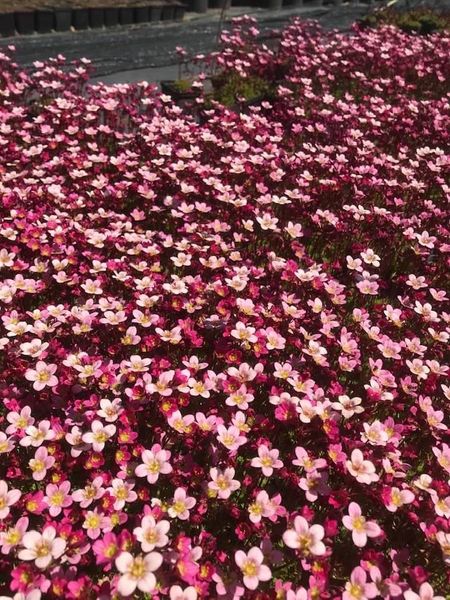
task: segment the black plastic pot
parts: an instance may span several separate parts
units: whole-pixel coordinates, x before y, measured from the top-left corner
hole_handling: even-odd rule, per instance
[[[48,33],[52,31],[55,27],[55,23],[54,12],[51,10],[37,10],[35,13],[35,28],[38,33]]]
[[[192,0],[192,4],[191,4],[193,13],[194,12],[201,13],[203,13],[207,12],[208,6],[208,0]]]
[[[24,35],[28,35],[33,33],[35,29],[35,18],[34,11],[15,11],[15,26],[18,33]]]
[[[171,96],[173,100],[177,101],[184,100],[193,100],[199,96],[200,94],[199,90],[195,89],[180,90],[177,84],[177,80],[164,80],[160,82],[161,91],[164,93]]]
[[[279,10],[282,8],[283,4],[283,0],[266,0],[265,7],[270,10]]]
[[[89,10],[82,8],[78,8],[73,10],[72,15],[72,23],[73,27],[77,30],[83,30],[88,29],[89,25]]]
[[[178,5],[175,5],[175,10],[174,19],[178,21],[183,19],[185,15],[186,10],[186,6],[182,4]]]
[[[209,8],[216,9],[222,9],[224,4],[227,0],[209,0],[208,4]]]
[[[147,6],[139,6],[134,8],[134,22],[137,23],[145,23],[149,21],[149,7]]]
[[[108,27],[117,26],[119,23],[119,9],[114,7],[109,7],[104,9],[104,16],[105,26]]]
[[[163,20],[162,19],[162,6],[150,6],[149,9],[149,19],[151,22],[155,22]]]
[[[162,9],[162,20],[165,21],[170,21],[174,20],[175,14],[175,7],[172,5],[164,5]]]
[[[89,9],[89,24],[90,28],[102,28],[105,22],[104,13],[104,8],[94,7]]]
[[[70,30],[72,23],[72,10],[68,8],[67,9],[56,9],[54,12],[55,30],[59,32],[66,31]]]
[[[0,36],[7,37],[14,36],[15,32],[15,22],[14,13],[0,13]]]
[[[119,10],[119,21],[121,25],[128,25],[133,24],[134,20],[134,9],[131,7],[120,7]]]

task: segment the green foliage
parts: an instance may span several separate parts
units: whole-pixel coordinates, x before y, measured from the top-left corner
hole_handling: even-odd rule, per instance
[[[408,33],[414,33],[424,35],[442,31],[450,31],[450,14],[439,13],[432,10],[423,8],[424,9],[416,9],[405,12],[401,12],[391,9],[383,9],[376,11],[365,17],[360,22],[361,26],[374,28],[385,25],[393,25]]]
[[[273,92],[273,87],[269,82],[257,76],[243,77],[237,73],[223,73],[212,79],[213,89],[213,98],[225,106],[231,106],[236,104],[238,98],[243,98],[247,101],[255,100],[264,97],[269,97]]]

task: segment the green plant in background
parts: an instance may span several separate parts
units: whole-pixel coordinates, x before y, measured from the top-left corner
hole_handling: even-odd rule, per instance
[[[241,98],[250,101],[265,97],[269,98],[274,92],[273,85],[268,81],[256,76],[243,77],[237,73],[222,73],[212,78],[213,91],[212,98],[226,106],[232,106]]]
[[[429,9],[416,9],[405,12],[400,12],[391,8],[376,11],[365,17],[360,22],[361,26],[374,28],[385,25],[393,25],[406,32],[424,35],[442,31],[450,31],[450,14],[437,12]]]

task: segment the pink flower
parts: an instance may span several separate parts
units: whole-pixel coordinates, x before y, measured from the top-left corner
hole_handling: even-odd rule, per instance
[[[235,562],[242,572],[244,585],[251,590],[255,590],[258,586],[260,581],[266,581],[270,580],[272,575],[270,568],[263,564],[264,556],[260,549],[253,546],[247,554],[241,550],[236,551],[235,556]]]
[[[315,524],[310,527],[305,518],[301,516],[297,516],[294,520],[294,529],[288,529],[283,535],[283,541],[289,548],[298,549],[303,556],[307,557],[311,555],[317,556],[321,556],[325,554],[326,550],[325,544],[321,541],[324,537],[325,533],[324,529],[321,525]]]
[[[73,500],[80,503],[80,508],[87,508],[92,502],[101,498],[105,494],[105,490],[102,486],[103,484],[103,480],[100,476],[95,478],[92,482],[87,484],[83,489],[76,490],[72,495]]]
[[[232,468],[226,468],[223,472],[216,468],[209,469],[212,481],[208,483],[208,488],[217,493],[217,497],[221,499],[228,499],[233,491],[239,489],[241,484],[238,480],[233,479],[236,470]]]
[[[169,594],[170,600],[197,600],[197,592],[194,586],[189,586],[183,590],[179,585],[175,585],[170,587]]]
[[[16,489],[8,490],[8,484],[4,480],[0,480],[0,520],[4,519],[9,515],[10,511],[10,507],[16,503],[20,498],[22,494],[21,491]]]
[[[352,538],[355,545],[359,547],[364,547],[367,542],[367,537],[377,537],[381,534],[381,530],[377,524],[373,521],[366,521],[365,517],[362,514],[360,506],[356,503],[352,502],[349,506],[349,514],[344,516],[342,520],[345,527],[351,531],[352,531]]]
[[[346,583],[344,593],[343,591],[342,600],[365,600],[375,598],[378,594],[377,586],[373,583],[367,583],[367,573],[360,567],[356,567],[351,574],[350,581]]]
[[[8,554],[12,548],[15,548],[22,543],[23,536],[28,528],[29,521],[28,517],[20,517],[15,525],[4,531],[0,533],[0,543],[2,554]]]
[[[54,517],[60,514],[63,508],[70,506],[72,503],[72,499],[69,493],[71,485],[69,481],[65,481],[59,485],[49,484],[46,488],[46,496],[43,498],[49,507],[49,514]]]
[[[33,388],[37,391],[43,390],[46,386],[51,387],[55,387],[58,383],[58,379],[54,374],[57,369],[57,365],[53,364],[48,365],[42,361],[38,361],[36,365],[35,369],[28,369],[25,373],[25,378],[29,381],[33,381]]]
[[[34,458],[29,461],[29,466],[32,471],[34,480],[39,481],[43,480],[45,477],[48,469],[49,469],[53,466],[55,462],[55,458],[53,456],[49,456],[46,448],[41,445],[36,452]]]
[[[359,449],[352,450],[351,459],[346,461],[346,465],[349,473],[355,477],[358,482],[368,484],[378,481],[379,477],[375,472],[375,467],[371,461],[365,460],[362,453]]]
[[[160,445],[156,445],[150,450],[144,450],[141,455],[142,463],[136,467],[135,474],[139,477],[147,477],[147,481],[152,484],[158,480],[160,474],[167,474],[172,472],[172,467],[169,462],[171,452],[161,449]]]
[[[126,503],[134,502],[137,498],[137,494],[133,490],[135,483],[130,483],[118,478],[116,478],[111,482],[111,486],[107,490],[115,500],[114,505],[113,504],[115,510],[120,510],[124,507]]]
[[[401,490],[396,487],[394,487],[389,489],[388,495],[385,502],[386,504],[386,508],[391,512],[395,512],[401,507],[406,504],[412,503],[415,499],[414,494],[409,490],[405,489]]]
[[[156,552],[151,552],[150,554],[134,556],[128,552],[122,552],[115,560],[116,567],[121,575],[118,582],[117,587],[118,592],[124,596],[130,596],[135,592],[136,588],[141,591],[147,593],[151,592],[156,586],[156,578],[153,573],[161,566],[163,559],[162,555]]]
[[[218,435],[217,438],[219,442],[225,446],[228,450],[232,451],[236,451],[239,447],[247,442],[247,438],[244,436],[242,436],[240,431],[237,427],[233,425],[227,428],[223,425],[218,425],[217,430]]]
[[[23,561],[34,560],[35,564],[39,569],[43,569],[47,568],[53,559],[57,559],[64,553],[66,546],[65,540],[56,536],[56,530],[51,526],[45,528],[42,534],[36,531],[32,531],[25,533],[22,542],[24,549],[19,551],[18,556]]]
[[[182,488],[177,488],[175,492],[172,504],[168,510],[168,514],[173,518],[178,518],[181,520],[187,520],[189,517],[189,510],[195,506],[196,500],[192,497],[188,497],[185,490]]]
[[[82,435],[82,440],[88,444],[92,444],[92,447],[95,452],[100,452],[104,449],[106,441],[112,437],[116,432],[116,426],[111,424],[104,426],[101,421],[97,420],[93,420],[91,427],[91,432],[86,433]]]
[[[96,556],[96,564],[101,565],[107,565],[113,561],[120,552],[120,548],[117,536],[113,533],[109,532],[100,540],[95,541],[92,547],[94,552]]]
[[[160,548],[166,546],[169,541],[167,534],[170,528],[170,524],[167,520],[162,520],[158,522],[155,521],[154,517],[150,515],[145,515],[141,522],[141,526],[134,529],[133,532],[139,542],[141,542],[142,551],[146,553],[151,552],[156,547]]]
[[[258,457],[252,459],[251,466],[263,469],[262,472],[266,477],[270,477],[273,473],[273,470],[283,467],[283,462],[278,459],[279,455],[279,450],[275,449],[270,449],[264,444],[258,447]]]
[[[438,596],[434,595],[434,591],[430,584],[425,582],[421,584],[419,589],[419,593],[416,593],[410,590],[404,591],[404,600],[445,600],[445,596]]]

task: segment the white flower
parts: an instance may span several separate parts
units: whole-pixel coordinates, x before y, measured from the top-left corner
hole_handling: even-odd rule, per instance
[[[64,553],[66,546],[66,542],[63,538],[56,537],[56,532],[55,528],[50,526],[45,528],[42,534],[36,531],[32,531],[25,533],[22,542],[24,549],[18,552],[18,556],[20,560],[34,560],[36,566],[41,569],[46,569],[53,559],[59,558]]]

